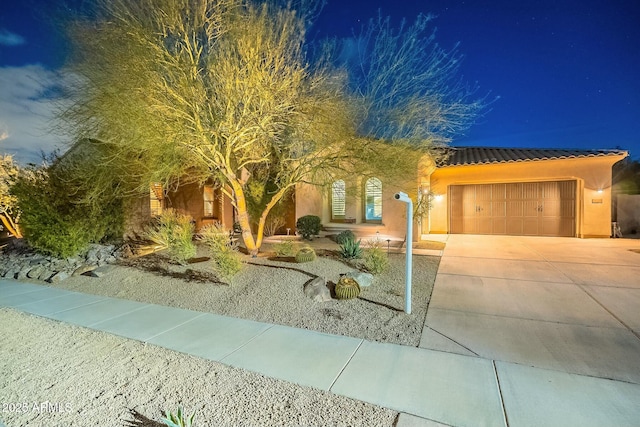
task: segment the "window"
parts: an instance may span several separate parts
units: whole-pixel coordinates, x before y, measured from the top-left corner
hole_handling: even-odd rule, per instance
[[[215,210],[215,195],[213,186],[204,186],[203,196],[204,204],[204,212],[203,216],[207,218],[211,218],[215,216],[214,214]]]
[[[377,178],[369,178],[365,184],[365,222],[380,222],[382,219],[382,182]]]
[[[346,211],[346,186],[344,180],[337,180],[332,184],[331,193],[331,221],[342,221],[345,219]]]
[[[162,214],[163,208],[163,192],[162,185],[158,183],[153,183],[150,187],[150,210],[151,216],[158,216]]]

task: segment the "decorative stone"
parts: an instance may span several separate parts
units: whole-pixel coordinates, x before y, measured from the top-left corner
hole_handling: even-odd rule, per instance
[[[56,283],[64,280],[71,276],[70,275],[70,274],[65,271],[59,271],[49,278],[46,281],[50,283]]]
[[[55,274],[51,271],[45,268],[42,271],[38,277],[38,280],[42,281],[46,281]]]
[[[97,267],[94,265],[83,265],[79,267],[73,272],[74,277],[75,276],[82,275],[95,269]]]
[[[346,277],[342,277],[338,282],[335,287],[335,291],[337,299],[350,299],[358,297],[360,293],[360,287],[357,281],[352,278]]]
[[[106,265],[98,267],[91,271],[91,277],[95,277],[98,278],[102,277],[106,274],[113,269],[113,266]]]
[[[344,277],[353,278],[357,282],[360,287],[370,287],[373,282],[374,277],[372,274],[358,271],[354,271],[345,274]]]
[[[297,262],[299,263],[310,262],[316,259],[316,255],[313,249],[309,247],[302,247],[297,253],[295,257],[296,261]]]
[[[43,272],[45,271],[44,267],[43,267],[39,265],[35,267],[30,269],[26,274],[27,277],[33,279],[38,279]]]
[[[321,277],[317,277],[304,285],[304,294],[309,298],[317,302],[324,302],[331,301],[331,297],[330,292],[326,285],[326,279]]]
[[[23,280],[27,278],[28,277],[27,275],[31,268],[27,266],[22,268],[21,268],[19,272],[15,275],[15,278],[18,280]]]

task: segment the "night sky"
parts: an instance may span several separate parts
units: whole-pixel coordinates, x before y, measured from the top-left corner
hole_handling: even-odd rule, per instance
[[[330,0],[310,32],[310,38],[319,39],[326,36],[349,37],[379,11],[398,24],[403,17],[411,22],[419,13],[434,14],[438,43],[448,49],[458,42],[465,58],[461,69],[465,80],[479,85],[480,93],[499,98],[468,132],[454,140],[453,145],[603,149],[618,148],[629,150],[632,157],[640,159],[640,2],[632,0],[592,0],[480,1],[438,0],[431,1],[383,0]],[[59,140],[48,131],[48,119],[52,105],[50,87],[63,77],[58,71],[64,62],[65,48],[48,21],[57,0],[5,0],[0,10],[0,152],[13,153],[20,162],[38,162],[40,148],[49,151]]]

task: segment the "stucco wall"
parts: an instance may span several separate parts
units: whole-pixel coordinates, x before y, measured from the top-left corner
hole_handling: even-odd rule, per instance
[[[640,195],[627,195],[621,194],[617,196],[617,221],[623,235],[624,236],[635,235],[640,234]]]
[[[609,237],[611,225],[611,168],[614,163],[621,160],[623,156],[608,156],[588,158],[532,161],[484,165],[456,166],[437,169],[430,175],[430,189],[438,196],[430,213],[429,230],[433,233],[449,233],[448,189],[450,185],[456,185],[490,183],[571,180],[577,180],[576,233],[578,237]]]
[[[382,237],[387,236],[403,240],[406,233],[406,204],[397,201],[393,198],[396,192],[403,191],[413,196],[417,189],[403,188],[383,183],[382,212],[382,223],[368,223],[364,221],[364,209],[362,197],[362,181],[358,179],[347,184],[346,209],[346,217],[354,219],[355,223],[348,223],[332,222],[329,203],[328,190],[318,187],[305,184],[301,184],[296,187],[296,214],[298,218],[305,215],[316,215],[321,217],[323,226],[331,230],[350,229],[361,235],[375,235],[377,231]],[[413,228],[417,231],[417,227]]]

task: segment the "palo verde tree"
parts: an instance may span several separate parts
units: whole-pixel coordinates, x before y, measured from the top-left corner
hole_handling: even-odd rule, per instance
[[[245,246],[254,254],[260,249],[268,212],[298,183],[326,184],[342,174],[375,172],[381,176],[401,174],[407,164],[416,164],[415,148],[435,139],[423,131],[419,138],[405,132],[416,122],[402,122],[420,115],[418,110],[433,103],[433,112],[443,100],[420,91],[393,99],[381,99],[384,84],[363,85],[361,77],[350,77],[348,62],[339,66],[327,47],[313,57],[306,52],[305,31],[314,9],[313,2],[298,1],[295,6],[280,6],[276,0],[258,3],[251,0],[99,0],[99,7],[87,19],[79,19],[69,26],[74,53],[68,67],[75,80],[69,92],[71,106],[60,112],[60,121],[74,136],[76,146],[90,144],[93,155],[75,169],[77,182],[87,182],[91,188],[83,192],[88,200],[98,204],[107,190],[124,195],[148,191],[149,182],[170,184],[215,180],[235,204]],[[397,130],[392,137],[371,129],[370,122],[395,120]],[[373,50],[363,62],[374,76],[373,60],[384,51]],[[259,209],[249,209],[251,193],[260,195]],[[378,58],[380,62],[395,61],[397,67],[404,59],[399,55]],[[390,69],[379,80],[393,86],[394,73]],[[381,105],[390,106],[383,115]],[[413,103],[398,103],[409,98]],[[388,37],[381,31],[381,41]],[[441,129],[430,127],[430,133]]]
[[[267,214],[289,189],[309,176],[311,171],[326,171],[339,166],[352,134],[352,113],[343,91],[344,78],[325,65],[311,66],[306,63],[304,50],[305,16],[290,8],[239,0],[122,0],[103,2],[93,18],[75,23],[70,34],[76,50],[69,69],[77,78],[72,93],[72,103],[60,116],[79,144],[102,145],[94,150],[94,167],[79,166],[80,173],[103,177],[86,182],[100,182],[93,195],[98,203],[103,188],[138,189],[142,191],[152,182],[177,183],[186,180],[200,182],[213,178],[234,202],[246,247],[254,253],[260,248]],[[247,188],[250,180],[269,180],[271,193],[259,216],[256,235],[252,233],[247,206]],[[121,185],[104,185],[109,178],[119,180]]]
[[[409,25],[403,20],[398,28],[392,27],[390,18],[380,16],[369,21],[359,34],[336,43],[335,56],[340,64],[348,70],[350,91],[359,102],[357,123],[359,135],[397,145],[405,145],[438,156],[445,152],[439,149],[467,130],[487,106],[486,96],[477,96],[478,87],[465,84],[459,72],[463,57],[458,50],[458,44],[451,50],[444,49],[436,41],[431,15],[419,15],[414,23]]]
[[[14,184],[19,175],[20,170],[17,164],[13,160],[13,156],[5,154],[0,156],[0,220],[5,229],[12,235],[18,238],[22,237],[20,229],[18,225],[17,199],[10,191],[11,186]]]

